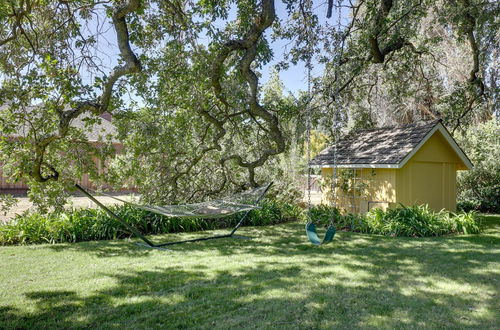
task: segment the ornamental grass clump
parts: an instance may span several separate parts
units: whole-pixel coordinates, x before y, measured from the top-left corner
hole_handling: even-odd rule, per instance
[[[444,210],[437,212],[433,211],[426,205],[418,205],[409,207],[401,206],[393,209],[389,209],[385,211],[381,209],[373,209],[368,212],[365,217],[366,225],[371,233],[393,236],[422,237],[439,236],[449,234],[470,234],[479,233],[480,229],[479,223],[474,212],[465,213],[451,213]]]
[[[419,205],[408,207],[402,205],[393,209],[383,210],[378,208],[374,208],[364,215],[351,214],[341,215],[338,209],[325,205],[312,206],[308,213],[308,219],[321,226],[327,226],[333,219],[333,224],[337,230],[344,230],[370,234],[377,234],[389,236],[424,237],[448,235],[449,234],[474,234],[480,232],[480,224],[475,212],[465,212],[453,213],[443,210],[437,212],[432,210],[426,205]]]
[[[449,213],[446,215],[446,219],[449,223],[449,228],[452,233],[476,234],[481,232],[481,224],[475,212],[462,212],[460,213]]]
[[[100,209],[73,209],[60,213],[47,215],[34,212],[19,215],[9,223],[0,225],[0,245],[77,242],[82,241],[117,239],[131,237],[130,233],[116,220]],[[135,228],[145,235],[210,230],[233,227],[241,220],[242,213],[218,219],[204,219],[167,217],[156,214],[127,205],[109,207],[110,209],[123,219],[126,223]],[[248,225],[269,225],[284,222],[290,220],[283,213],[293,214],[298,212],[292,206],[272,200],[267,200],[262,203],[261,208],[250,211],[245,222]]]

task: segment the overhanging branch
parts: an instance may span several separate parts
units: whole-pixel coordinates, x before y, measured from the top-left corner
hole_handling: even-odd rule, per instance
[[[44,154],[48,145],[53,142],[67,136],[70,126],[71,121],[87,111],[96,114],[101,114],[108,110],[115,83],[123,76],[141,71],[141,64],[131,48],[128,28],[126,20],[128,15],[138,10],[140,5],[140,0],[128,0],[120,3],[115,6],[112,11],[112,23],[115,29],[120,54],[123,64],[115,67],[104,82],[101,95],[96,100],[87,100],[79,102],[71,109],[58,111],[59,119],[59,124],[58,133],[46,137],[35,142],[35,156],[30,174],[36,181],[43,182],[50,180],[58,180],[59,174],[52,166],[44,163]],[[46,177],[42,176],[42,165],[46,166],[54,173]]]
[[[248,104],[249,106],[247,112],[252,117],[262,118],[268,127],[268,132],[275,146],[262,151],[260,155],[256,160],[250,161],[246,161],[239,155],[234,154],[226,157],[222,161],[234,160],[239,166],[244,167],[248,170],[250,183],[254,186],[258,185],[255,179],[255,169],[263,164],[273,155],[279,154],[284,151],[286,147],[284,138],[280,128],[278,118],[258,102],[258,77],[251,68],[251,64],[255,61],[257,44],[262,37],[263,32],[272,25],[276,16],[274,2],[273,0],[263,0],[261,3],[261,11],[259,16],[255,20],[250,29],[242,39],[234,40],[230,40],[223,44],[212,65],[211,78],[213,90],[216,96],[226,107],[230,106],[223,92],[221,81],[222,79],[223,66],[227,58],[233,53],[237,51],[243,51],[244,53],[239,62],[238,70],[240,75],[246,80],[249,88]]]

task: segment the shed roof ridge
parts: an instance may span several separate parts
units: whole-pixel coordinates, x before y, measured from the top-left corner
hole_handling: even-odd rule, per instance
[[[380,130],[387,130],[399,128],[418,127],[422,127],[431,124],[436,124],[443,121],[440,119],[432,119],[434,120],[418,121],[410,123],[400,124],[399,124],[387,126],[368,128],[353,130],[352,131],[348,133],[348,135],[352,133],[368,132]]]

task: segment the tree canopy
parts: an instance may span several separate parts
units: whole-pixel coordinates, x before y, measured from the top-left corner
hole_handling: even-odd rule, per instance
[[[265,171],[302,138],[305,109],[310,108],[316,129],[329,133],[334,119],[346,126],[362,127],[440,117],[454,132],[498,114],[499,5],[496,1],[468,0],[435,1],[425,0],[333,0],[323,1],[301,0],[222,1],[140,0],[14,0],[0,3],[0,18],[4,23],[0,28],[0,159],[5,175],[30,182],[34,196],[39,189],[58,191],[84,172],[98,179],[92,155],[106,158],[113,154],[108,141],[103,140],[100,148],[88,143],[84,133],[106,112],[112,112],[127,150],[109,165],[108,180],[129,181],[153,193],[150,198],[174,201],[200,198],[246,184],[257,186],[269,171]],[[323,70],[313,80],[312,94],[286,95],[276,72],[264,89],[259,81],[263,66],[273,62],[277,70],[285,70],[300,62]],[[75,128],[72,121],[86,115],[86,128]],[[272,45],[284,41],[289,45],[284,52]]]

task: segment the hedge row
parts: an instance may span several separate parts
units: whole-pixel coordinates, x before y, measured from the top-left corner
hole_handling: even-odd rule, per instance
[[[73,242],[127,238],[132,235],[119,222],[100,209],[71,209],[64,213],[45,215],[38,213],[31,213],[20,215],[8,223],[0,226],[0,245],[51,243]],[[232,227],[240,220],[241,214],[234,215],[218,219],[170,218],[132,207],[128,205],[112,206],[111,209],[129,224],[145,235],[209,230]],[[297,217],[299,212],[295,206],[271,201],[263,202],[262,208],[251,211],[245,223],[258,226],[275,224],[287,221],[292,217]]]
[[[443,211],[436,212],[429,209],[427,205],[407,207],[403,206],[385,211],[381,209],[372,209],[365,215],[351,215],[341,216],[337,209],[322,205],[311,208],[310,218],[319,222],[326,226],[333,217],[335,226],[339,229],[349,230],[358,232],[391,236],[424,237],[435,236],[439,236],[451,234],[472,234],[480,232],[480,223],[475,212],[464,212],[454,213]]]
[[[322,204],[311,208],[306,217],[320,224],[327,225],[333,217],[336,229],[391,236],[425,237],[452,234],[471,234],[480,232],[480,224],[474,212],[451,213],[446,211],[434,212],[426,206],[399,207],[385,211],[378,209],[373,209],[365,215],[343,215],[336,209]],[[127,238],[132,235],[117,221],[101,209],[71,209],[64,213],[47,215],[36,213],[20,215],[7,224],[0,225],[0,245],[76,242],[85,241]],[[110,208],[129,224],[145,235],[220,229],[231,227],[237,224],[241,215],[235,215],[217,219],[173,218],[162,216],[126,205],[110,207]],[[294,205],[272,201],[265,201],[260,209],[251,211],[245,223],[257,226],[277,224],[294,219],[304,218],[303,210]]]

